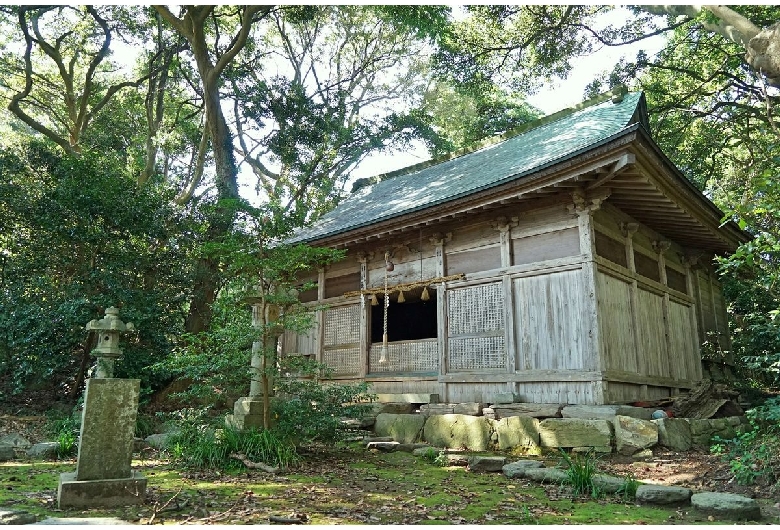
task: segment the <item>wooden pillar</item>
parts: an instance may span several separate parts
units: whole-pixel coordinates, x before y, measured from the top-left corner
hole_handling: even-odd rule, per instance
[[[635,361],[637,368],[640,373],[649,373],[643,359],[643,346],[640,342],[638,331],[639,327],[638,316],[638,286],[636,278],[636,274],[635,257],[633,243],[633,236],[637,232],[639,227],[638,223],[621,223],[621,230],[626,239],[626,260],[628,268],[632,274],[632,279],[629,287],[630,315],[633,332]],[[646,394],[646,386],[644,390]]]
[[[578,218],[580,252],[583,261],[582,268],[583,285],[584,289],[583,295],[587,312],[583,317],[588,322],[589,331],[587,339],[589,343],[595,371],[602,373],[602,379],[594,382],[594,398],[596,404],[607,403],[607,383],[603,379],[604,367],[602,357],[602,350],[599,331],[598,304],[596,289],[597,273],[597,268],[595,260],[595,232],[593,220],[593,212],[600,208],[601,204],[609,195],[610,189],[600,189],[598,195],[586,195],[584,191],[578,190],[571,194],[574,204],[570,209]]]
[[[361,294],[360,299],[360,311],[359,315],[360,321],[359,333],[360,355],[361,361],[360,376],[363,380],[370,369],[369,362],[370,361],[369,354],[370,332],[369,310],[365,295]],[[369,279],[368,276],[368,255],[362,252],[357,254],[357,259],[360,265],[360,289],[363,290],[367,288]]]
[[[506,361],[506,369],[508,373],[515,373],[517,365],[515,339],[515,329],[513,292],[511,278],[506,273],[502,279],[502,284],[504,303],[505,334],[504,338]],[[499,217],[492,225],[500,234],[501,268],[511,267],[513,261],[511,243],[511,229],[519,224],[516,217],[509,220],[505,217]],[[514,392],[518,389],[516,382],[507,382],[507,392]]]
[[[441,283],[436,290],[437,302],[437,338],[439,357],[439,374],[444,376],[447,372],[448,346],[447,333],[447,306],[446,283]],[[451,239],[452,234],[448,233],[446,236],[440,233],[435,233],[429,239],[435,248],[435,258],[436,276],[441,277],[445,276],[446,272],[446,264],[445,243]],[[441,397],[442,401],[447,402],[449,398],[448,393],[447,383],[443,383],[443,394]]]
[[[701,343],[700,339],[701,335],[699,320],[696,315],[701,314],[701,309],[698,305],[700,297],[698,291],[698,281],[695,277],[695,269],[698,265],[698,257],[694,256],[683,256],[681,261],[685,271],[687,292],[694,300],[689,312],[691,327],[693,331],[691,339],[694,353],[696,352],[698,360],[694,367],[693,381],[699,381],[702,377],[702,372],[700,348]]]
[[[670,302],[669,293],[665,291],[663,295],[662,306],[664,329],[667,364],[668,369],[665,375],[673,379],[690,378],[686,368],[684,376],[676,375],[674,368],[680,364],[678,359],[675,359],[675,354],[672,350],[671,337],[669,330],[671,324],[670,319]],[[657,254],[660,283],[668,287],[668,283],[666,271],[665,258],[664,254],[671,246],[671,242],[659,240],[652,243],[653,247]],[[670,390],[673,396],[679,393],[679,387],[671,387]]]
[[[321,363],[323,362],[325,317],[325,311],[317,311],[316,321],[317,319],[317,333],[316,360]],[[325,268],[320,268],[318,271],[318,302],[322,304],[325,294]]]

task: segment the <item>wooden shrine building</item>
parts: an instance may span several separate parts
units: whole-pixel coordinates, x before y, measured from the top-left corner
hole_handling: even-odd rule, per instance
[[[485,402],[493,394],[513,392],[519,401],[541,403],[606,404],[667,397],[695,385],[702,377],[700,343],[714,336],[725,349],[729,344],[724,300],[713,267],[712,256],[731,253],[749,237],[731,222],[721,226],[722,213],[681,174],[654,142],[649,132],[645,99],[641,93],[607,94],[530,124],[512,136],[442,160],[428,162],[372,179],[311,227],[298,232],[292,241],[347,250],[347,258],[319,272],[316,289],[301,293],[302,301],[327,308],[317,313],[317,326],[306,335],[284,335],[282,353],[310,355],[332,367],[337,380],[367,380],[378,394],[436,394],[445,402]]]

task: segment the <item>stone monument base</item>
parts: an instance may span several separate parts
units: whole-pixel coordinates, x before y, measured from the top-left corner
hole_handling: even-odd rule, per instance
[[[263,429],[263,413],[264,409],[263,396],[251,396],[247,397],[240,397],[235,401],[233,414],[228,414],[225,421],[226,426],[241,430],[254,428],[259,429]],[[273,404],[275,397],[271,397],[269,401]],[[275,423],[273,418],[271,418],[271,424]]]
[[[60,477],[57,496],[58,500],[58,508],[116,507],[143,504],[145,499],[147,479],[136,471],[132,471],[130,478],[118,479],[76,480],[76,472],[62,473]]]

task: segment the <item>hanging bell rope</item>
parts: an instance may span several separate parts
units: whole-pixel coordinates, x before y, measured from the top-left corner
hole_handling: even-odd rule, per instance
[[[388,314],[389,302],[388,279],[388,272],[393,270],[393,265],[389,258],[389,252],[385,252],[385,260],[386,264],[384,278],[384,302],[383,325],[383,343],[379,363],[387,363],[388,334]]]

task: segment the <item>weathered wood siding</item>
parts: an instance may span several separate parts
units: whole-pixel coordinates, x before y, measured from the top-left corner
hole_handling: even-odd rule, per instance
[[[652,399],[676,393],[679,388],[689,387],[702,377],[697,335],[696,304],[689,292],[686,267],[681,259],[684,249],[658,235],[614,208],[608,207],[595,215],[597,257],[599,268],[597,285],[603,368],[607,377],[608,401],[618,402],[636,398]],[[708,282],[695,282],[700,290],[710,286]],[[702,313],[701,320],[712,316]]]
[[[637,371],[638,365],[635,334],[641,330],[635,330],[632,317],[631,284],[600,271],[597,275],[597,297],[600,333],[602,344],[605,366],[627,371]]]
[[[517,356],[516,364],[518,371],[531,370],[563,370],[594,369],[594,359],[590,353],[587,341],[588,333],[587,323],[583,317],[586,311],[582,294],[582,273],[580,269],[561,272],[522,277],[513,280],[515,307],[515,321]]]

